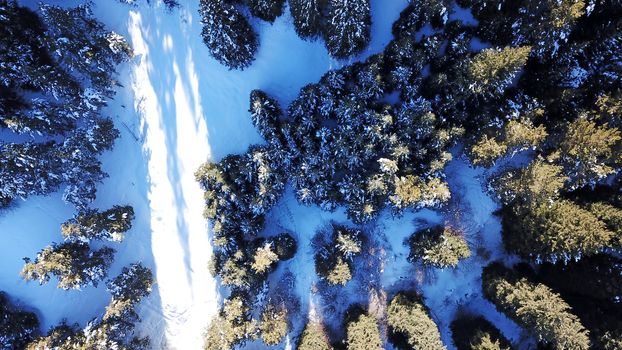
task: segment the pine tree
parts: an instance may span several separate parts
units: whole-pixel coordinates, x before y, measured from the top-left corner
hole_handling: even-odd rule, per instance
[[[510,343],[501,333],[497,328],[482,316],[461,315],[451,323],[452,338],[458,350],[509,350],[513,349]]]
[[[461,232],[457,231],[450,227],[438,226],[426,229],[414,233],[409,240],[411,251],[409,259],[412,263],[420,259],[426,264],[441,268],[452,267],[456,267],[460,260],[470,257],[471,253],[468,245]]]
[[[446,349],[441,340],[439,331],[437,326],[430,316],[428,310],[417,297],[409,296],[400,292],[391,301],[387,310],[387,321],[394,338],[399,338],[395,335],[400,335],[407,344],[399,344],[394,340],[392,340],[397,347],[403,345],[416,350],[442,350]]]
[[[132,226],[132,222],[134,218],[134,211],[132,206],[120,206],[116,205],[109,209],[102,212],[91,209],[81,213],[61,225],[61,233],[65,239],[85,241],[96,240],[100,240],[121,241],[124,237],[124,233],[128,231]]]
[[[312,39],[318,37],[321,33],[322,29],[321,24],[322,23],[321,4],[321,0],[288,0],[290,12],[294,21],[294,28],[299,36],[303,39]]]
[[[542,264],[538,272],[538,276],[548,285],[564,293],[569,293],[595,299],[606,300],[610,302],[618,302],[622,293],[622,260],[605,254],[596,254],[598,255],[583,257],[581,260],[564,263],[559,262],[554,264],[548,263]]]
[[[283,12],[283,7],[286,0],[248,0],[248,4],[252,15],[261,19],[268,22],[273,23],[277,17],[281,16]]]
[[[584,117],[580,117],[569,124],[568,128],[560,145],[562,158],[562,162],[565,166],[572,181],[574,187],[578,187],[586,185],[592,185],[600,179],[615,172],[614,165],[619,165],[621,160],[618,152],[619,144],[622,139],[622,135],[617,128],[609,128],[607,124],[602,125],[598,125],[593,121],[589,120]]]
[[[370,39],[371,13],[369,0],[329,0],[329,14],[324,29],[324,35],[326,46],[330,54],[335,57],[340,59],[349,57],[362,51],[368,44]]]
[[[47,283],[52,275],[56,276],[59,279],[58,288],[66,289],[79,289],[84,286],[89,285],[97,286],[99,282],[107,276],[107,271],[113,260],[113,256],[115,251],[111,248],[106,247],[93,251],[90,249],[89,245],[83,242],[68,242],[60,244],[54,244],[45,248],[38,254],[33,262],[28,258],[24,258],[26,263],[21,272],[22,277],[28,281],[32,280],[36,280],[41,284]]]
[[[558,198],[560,190],[563,188],[568,178],[564,175],[562,166],[547,163],[540,159],[536,159],[525,168],[517,172],[511,173],[501,177],[496,183],[497,192],[505,204],[507,204],[515,200],[524,203],[530,203],[534,204],[550,202],[552,200]]]
[[[221,0],[201,0],[200,5],[199,12],[202,18],[203,28],[202,33],[203,41],[207,46],[211,54],[217,61],[231,69],[243,69],[249,66],[253,60],[258,48],[258,40],[256,34],[246,18],[241,14],[237,10],[232,4]]]
[[[256,273],[263,273],[267,271],[271,266],[279,260],[279,258],[277,254],[273,252],[273,249],[269,243],[262,247],[258,248],[255,253],[251,267]]]
[[[521,47],[508,47],[501,49],[486,49],[477,54],[468,65],[468,74],[470,83],[469,87],[472,92],[479,94],[500,94],[508,87],[512,80],[525,64],[531,51],[531,47],[527,46]]]
[[[498,159],[506,154],[507,150],[507,145],[502,142],[498,142],[495,138],[491,138],[484,134],[481,139],[477,143],[472,146],[471,151],[473,155],[472,160],[474,165],[480,165],[489,166],[493,164]]]
[[[261,318],[262,320],[259,325],[259,328],[263,342],[268,345],[276,345],[280,343],[288,333],[289,328],[287,311],[283,308],[277,308],[272,305],[268,305],[262,314]]]
[[[317,321],[310,320],[306,325],[302,334],[300,337],[296,350],[332,350],[333,348],[330,344],[329,340],[321,323]]]
[[[509,250],[517,253],[522,256],[552,261],[559,259],[565,260],[598,253],[603,249],[612,245],[613,233],[607,229],[606,225],[593,214],[568,200],[558,200],[551,203],[544,203],[536,206],[528,207],[518,206],[512,210],[511,214],[504,217],[504,239]]]
[[[7,294],[0,291],[0,348],[7,349],[23,349],[37,334],[39,326],[39,321],[37,317],[34,313],[21,310],[11,303]]]
[[[123,269],[120,275],[108,282],[107,289],[112,294],[112,299],[103,316],[92,320],[82,330],[76,325],[71,326],[64,323],[50,330],[47,336],[38,338],[28,346],[27,350],[50,349],[93,349],[97,350],[112,349],[137,350],[146,350],[150,348],[149,338],[140,338],[134,335],[135,323],[139,321],[138,315],[134,308],[151,292],[153,281],[151,271],[140,264],[132,264]]]
[[[622,209],[619,208],[607,203],[603,202],[597,202],[589,204],[588,210],[593,214],[606,225],[608,230],[610,230],[613,234],[612,241],[611,245],[617,248],[622,247]]]
[[[381,339],[377,322],[372,316],[361,314],[347,324],[347,334],[346,341],[348,350],[379,350],[383,349],[383,344]]]
[[[233,296],[231,299],[225,300],[223,308],[219,313],[217,317],[212,320],[205,335],[205,341],[204,348],[207,350],[227,350],[237,345],[243,344],[248,339],[255,339],[257,336],[257,325],[255,321],[250,318],[249,309],[244,300],[238,296]]]
[[[552,345],[555,349],[580,350],[590,348],[589,334],[576,316],[571,313],[570,306],[558,295],[545,285],[532,282],[497,263],[490,265],[483,270],[482,283],[484,294],[499,310],[536,335],[539,340]]]

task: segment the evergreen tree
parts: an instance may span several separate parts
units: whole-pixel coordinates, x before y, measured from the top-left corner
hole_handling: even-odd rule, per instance
[[[0,348],[7,349],[23,349],[37,334],[39,326],[39,321],[37,317],[34,313],[21,310],[11,303],[6,293],[0,291]]]
[[[362,252],[362,232],[339,225],[331,224],[329,231],[319,231],[314,238],[313,245],[315,252],[314,258],[316,271],[320,277],[334,285],[345,285],[352,277],[352,262],[354,258]]]
[[[552,345],[556,349],[590,349],[589,334],[576,316],[571,313],[570,306],[558,295],[545,285],[533,282],[504,267],[498,263],[490,265],[483,270],[482,283],[484,294],[499,310],[536,335],[539,340]]]
[[[113,256],[115,251],[111,248],[106,247],[93,251],[90,249],[89,245],[83,242],[67,242],[60,244],[54,244],[45,248],[38,254],[33,262],[28,258],[23,258],[26,263],[21,272],[22,277],[28,281],[32,280],[36,280],[41,284],[47,283],[52,275],[59,279],[58,288],[66,289],[79,289],[84,286],[89,285],[97,286],[99,282],[107,276],[107,271],[113,260]]]
[[[279,258],[277,254],[273,252],[272,248],[270,244],[267,244],[262,247],[258,248],[255,254],[253,262],[251,267],[255,272],[260,273],[266,272],[273,264],[279,260]]]
[[[280,343],[288,333],[289,328],[287,311],[283,308],[277,308],[272,305],[268,305],[261,315],[262,322],[259,324],[259,328],[263,342],[268,345],[276,345]]]
[[[257,336],[257,325],[255,321],[250,318],[249,309],[244,300],[239,296],[233,296],[231,299],[225,300],[223,308],[217,316],[211,321],[209,326],[205,335],[205,343],[204,348],[207,350],[226,350],[238,345],[242,344],[248,339],[255,339]]]
[[[417,350],[442,350],[446,349],[441,340],[439,331],[437,326],[430,316],[429,311],[417,297],[409,296],[400,292],[391,301],[387,310],[387,322],[393,335],[393,342],[398,346],[405,346]],[[398,344],[399,336],[403,337],[406,344]]]
[[[330,54],[337,58],[347,58],[362,51],[368,45],[370,38],[371,17],[370,0],[329,0],[329,13],[324,29],[324,36],[327,48]]]
[[[564,293],[569,293],[595,299],[606,300],[610,302],[620,302],[620,297],[622,294],[622,260],[605,254],[598,254],[598,255],[583,257],[581,260],[564,263],[559,262],[554,264],[548,263],[542,264],[538,272],[538,276],[548,285]]]
[[[109,349],[144,350],[149,349],[149,338],[140,338],[134,335],[135,323],[139,321],[138,315],[135,310],[136,305],[151,292],[153,281],[151,271],[140,264],[133,264],[128,267],[123,268],[122,273],[108,283],[107,287],[112,296],[111,301],[102,317],[91,320],[84,329],[79,329],[78,325],[72,326],[63,323],[51,330],[47,336],[38,338],[28,346],[27,350],[50,349],[87,349],[102,350]]]
[[[297,34],[303,39],[312,39],[318,37],[321,33],[322,27],[321,0],[289,0],[289,7],[294,23],[294,28]]]
[[[500,94],[507,88],[517,74],[525,64],[531,51],[531,47],[525,46],[523,47],[508,47],[501,49],[486,49],[477,54],[468,65],[468,74],[470,83],[469,87],[472,92],[479,94]]]
[[[61,232],[65,239],[85,241],[89,241],[93,239],[100,240],[121,241],[124,237],[124,233],[128,231],[132,226],[132,222],[134,218],[134,211],[132,206],[120,206],[116,205],[109,209],[102,212],[91,209],[81,213],[61,225]]]
[[[566,168],[574,186],[592,185],[600,179],[615,172],[613,165],[619,165],[621,160],[619,154],[620,141],[622,140],[622,136],[620,132],[617,128],[609,128],[608,125],[598,125],[594,122],[583,117],[579,117],[569,125],[563,140],[560,144],[561,155],[561,159]]]
[[[202,33],[203,41],[207,46],[211,54],[217,61],[231,69],[243,69],[249,66],[253,60],[258,48],[258,40],[256,34],[246,18],[241,14],[237,10],[232,4],[221,0],[201,0],[200,5],[199,12],[202,18],[203,28]]]
[[[409,240],[411,251],[409,257],[410,262],[414,262],[420,259],[426,264],[441,268],[452,267],[456,267],[460,260],[471,256],[471,252],[467,243],[461,233],[450,227],[438,226],[419,231],[414,233]]]
[[[383,344],[381,339],[377,322],[373,317],[365,314],[361,314],[353,320],[347,323],[347,334],[346,341],[348,350],[379,350],[383,349]]]
[[[498,142],[495,138],[490,138],[486,135],[483,135],[481,139],[477,143],[472,146],[471,151],[473,155],[472,158],[473,164],[478,165],[490,166],[499,158],[506,154],[507,150],[507,144]]]
[[[622,247],[622,209],[619,208],[607,203],[603,202],[597,202],[589,204],[588,210],[593,214],[606,225],[608,230],[610,230],[613,234],[612,241],[611,245],[617,248]]]
[[[310,320],[306,325],[297,345],[297,350],[332,350],[333,348],[330,344],[329,340],[321,323],[317,321]]]
[[[281,16],[283,12],[283,7],[286,0],[248,0],[248,4],[252,15],[261,19],[268,22],[273,23],[277,17]]]
[[[461,315],[451,323],[452,338],[458,350],[509,350],[513,349],[510,343],[493,324],[481,316]]]

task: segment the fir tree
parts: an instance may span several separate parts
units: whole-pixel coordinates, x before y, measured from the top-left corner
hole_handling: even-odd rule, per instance
[[[552,345],[556,349],[590,349],[589,334],[576,316],[571,313],[570,306],[558,295],[545,285],[532,282],[526,278],[518,276],[515,272],[507,269],[497,262],[490,265],[484,269],[482,277],[482,284],[485,296],[494,303],[499,310],[536,335],[539,340]]]
[[[306,325],[297,345],[297,350],[332,350],[333,348],[330,344],[329,340],[321,323],[317,321],[310,320]]]
[[[508,87],[512,80],[525,64],[532,48],[527,46],[514,48],[508,47],[501,49],[486,49],[476,55],[468,65],[468,74],[470,82],[470,90],[478,94],[498,94]]]
[[[255,339],[257,336],[257,325],[255,321],[250,318],[249,309],[243,299],[237,295],[224,301],[224,306],[218,315],[211,321],[209,326],[205,335],[205,343],[204,348],[207,350],[226,350],[243,343],[249,339]]]
[[[258,48],[258,40],[256,34],[246,18],[241,14],[237,10],[232,4],[221,0],[201,0],[200,5],[199,12],[202,18],[203,28],[202,33],[203,41],[207,46],[211,54],[217,61],[231,69],[243,69],[249,66],[254,59],[255,54]]]
[[[81,213],[61,225],[61,233],[65,239],[87,241],[94,239],[99,240],[121,241],[124,237],[124,233],[128,231],[132,226],[132,222],[134,218],[134,211],[132,206],[113,206],[112,208],[101,212],[91,209]]]
[[[442,350],[446,349],[441,340],[439,331],[437,326],[430,316],[429,311],[421,302],[418,298],[401,293],[395,296],[391,301],[387,310],[387,321],[394,338],[404,338],[405,344],[398,344],[397,339],[391,340],[398,346],[404,346],[418,350]]]
[[[370,38],[371,17],[369,0],[329,0],[329,14],[324,29],[324,36],[327,48],[330,54],[337,58],[346,58],[362,51],[368,45]]]
[[[289,8],[294,21],[294,29],[299,36],[304,39],[312,39],[318,37],[321,33],[322,28],[321,0],[288,0]]]
[[[574,186],[592,185],[597,181],[615,171],[612,165],[619,165],[620,161],[619,152],[617,152],[622,137],[620,131],[616,128],[610,128],[606,125],[598,125],[593,121],[588,120],[584,117],[579,117],[569,125],[563,140],[560,145],[562,162],[566,167]]]
[[[409,241],[411,252],[408,259],[413,262],[420,259],[426,264],[441,268],[452,267],[456,267],[460,260],[466,258],[470,257],[471,253],[468,244],[460,232],[450,227],[437,226],[416,232],[411,237]]]
[[[347,334],[346,341],[348,350],[379,350],[383,349],[382,343],[377,322],[373,317],[365,314],[361,314],[353,320],[347,323]]]
[[[286,0],[248,0],[248,4],[252,15],[261,19],[268,22],[273,23],[277,17],[281,16],[283,12],[283,7]]]
[[[262,314],[259,328],[263,342],[268,345],[276,345],[280,343],[288,333],[289,328],[287,311],[283,308],[277,308],[271,305],[268,305]]]
[[[98,250],[92,251],[87,243],[79,242],[68,242],[61,244],[54,244],[45,248],[38,254],[33,262],[28,258],[24,258],[26,263],[21,272],[22,277],[28,281],[32,280],[36,280],[41,284],[46,284],[53,275],[59,279],[58,288],[67,289],[78,289],[84,286],[89,285],[97,286],[99,282],[107,276],[107,271],[113,259],[114,251],[112,248],[105,247]]]
[[[39,321],[37,317],[34,313],[21,310],[11,303],[6,293],[0,291],[0,348],[7,349],[23,349],[37,334],[39,326]]]
[[[452,338],[458,350],[509,350],[513,349],[510,343],[493,324],[481,316],[461,315],[451,323]]]

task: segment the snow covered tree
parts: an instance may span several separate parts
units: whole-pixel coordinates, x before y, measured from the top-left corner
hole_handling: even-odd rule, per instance
[[[485,296],[496,305],[497,309],[537,336],[538,340],[550,344],[556,349],[581,350],[590,348],[589,333],[581,323],[577,316],[573,315],[568,304],[558,295],[545,285],[531,281],[506,268],[501,263],[494,263],[484,269],[482,277],[482,284]]]
[[[54,244],[45,248],[37,254],[35,260],[31,262],[30,258],[24,258],[26,263],[21,272],[22,277],[27,281],[36,280],[41,284],[47,283],[50,279],[52,275],[58,278],[58,288],[66,289],[79,289],[87,285],[97,286],[99,282],[107,276],[107,271],[113,260],[114,249],[106,247],[94,251],[90,249],[89,245],[83,242],[67,242],[60,244]]]
[[[132,226],[132,222],[134,218],[134,211],[132,206],[120,206],[116,205],[109,209],[102,212],[92,209],[87,210],[77,215],[73,218],[65,222],[61,226],[61,233],[65,239],[85,241],[96,240],[100,240],[121,241],[124,237],[124,233],[128,231]]]
[[[501,93],[508,87],[512,80],[525,64],[529,56],[531,49],[528,45],[521,47],[506,47],[502,49],[486,49],[477,54],[470,62],[468,66],[469,86],[470,90],[478,94],[487,94],[496,95]]]
[[[446,349],[441,340],[439,331],[437,326],[430,316],[427,308],[417,297],[399,293],[391,301],[387,309],[387,323],[392,334],[390,337],[391,341],[397,346],[402,346],[418,350],[444,350]],[[401,338],[406,344],[399,344]]]
[[[362,313],[348,322],[346,332],[347,330],[346,342],[348,350],[379,350],[383,349],[383,343],[380,337],[380,334],[377,322],[374,317]]]
[[[464,315],[459,315],[451,324],[452,338],[458,350],[509,350],[513,349],[511,344],[501,333],[496,327],[482,316]]]
[[[569,124],[563,140],[560,144],[561,160],[565,166],[570,177],[573,186],[593,185],[597,181],[615,172],[615,167],[620,165],[622,161],[619,150],[621,146],[622,135],[619,129],[615,128],[609,128],[607,124],[602,125],[598,125],[593,121],[586,119],[583,115]]]
[[[326,46],[330,54],[337,58],[347,58],[362,51],[368,45],[370,38],[371,16],[370,4],[369,0],[330,0],[328,5],[329,11],[329,15],[324,27],[324,35]]]
[[[328,231],[323,230],[318,232],[314,238],[313,245],[315,252],[314,258],[316,271],[321,278],[334,285],[345,285],[352,277],[352,261],[354,257],[360,254],[362,250],[362,232],[339,225],[335,224],[331,224]]]
[[[258,130],[264,139],[274,146],[275,150],[273,151],[280,151],[280,148],[286,143],[281,129],[280,120],[282,116],[282,111],[277,101],[269,96],[264,92],[260,90],[252,90],[250,96],[250,106],[249,110],[253,124]]]
[[[294,28],[299,36],[304,39],[316,38],[321,34],[322,26],[321,0],[288,0],[289,4],[290,12],[294,21]]]
[[[44,337],[38,338],[28,346],[28,350],[48,349],[52,348],[67,349],[94,349],[98,350],[111,349],[138,350],[146,350],[150,348],[148,338],[141,338],[134,335],[135,323],[139,321],[138,315],[135,310],[136,305],[144,298],[150,294],[153,282],[152,272],[138,263],[123,268],[122,273],[107,283],[107,288],[111,295],[112,299],[103,316],[93,319],[81,330],[77,325],[71,326],[63,323],[54,328]]]
[[[522,203],[543,203],[558,198],[560,190],[562,189],[568,179],[563,172],[563,167],[545,162],[541,159],[537,159],[526,167],[516,172],[510,172],[500,177],[495,183],[497,192],[506,205],[513,201],[518,201]]]
[[[421,259],[424,264],[428,264],[439,268],[456,267],[459,261],[471,256],[471,252],[468,245],[461,232],[449,227],[438,226],[419,231],[413,234],[409,240],[411,251],[409,257],[411,263]]]
[[[422,1],[411,1],[407,7],[400,13],[400,18],[393,24],[392,31],[395,38],[410,37],[414,38],[416,33],[427,23],[431,24],[433,28],[441,28],[448,20],[451,9],[450,2],[443,0],[426,0]]]
[[[201,0],[200,5],[199,12],[202,18],[203,28],[202,33],[203,41],[207,46],[211,54],[217,61],[231,69],[243,69],[249,66],[253,60],[258,48],[258,41],[257,36],[247,19],[231,4],[223,0]]]
[[[297,347],[298,350],[334,350],[330,343],[323,326],[319,321],[310,320],[306,325],[302,334],[299,339]]]
[[[263,273],[267,271],[272,265],[280,259],[277,254],[273,252],[273,249],[269,243],[257,249],[252,262],[251,267],[256,273]]]
[[[276,345],[282,342],[289,330],[288,317],[287,310],[282,307],[278,308],[272,305],[268,305],[262,313],[261,317],[261,321],[259,324],[259,329],[263,342],[268,345]]]
[[[268,22],[273,23],[276,19],[276,18],[282,16],[285,0],[247,0],[252,15],[261,19]]]
[[[205,341],[204,348],[207,350],[225,350],[241,344],[248,340],[254,340],[257,336],[257,325],[256,321],[252,320],[249,312],[249,308],[242,297],[234,296],[232,298],[225,300],[224,305],[218,315],[210,322],[205,335]]]
[[[21,310],[9,300],[8,294],[0,291],[0,348],[7,349],[23,349],[37,334],[39,326],[39,321],[37,317],[34,313]]]

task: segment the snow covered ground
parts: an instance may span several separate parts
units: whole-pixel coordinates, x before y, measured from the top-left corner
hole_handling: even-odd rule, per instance
[[[391,25],[406,5],[406,0],[372,0],[373,21],[371,46],[357,58],[344,62],[330,59],[321,41],[305,42],[296,37],[288,11],[272,25],[254,21],[261,43],[256,61],[245,71],[229,71],[210,57],[200,38],[201,29],[195,0],[180,0],[181,8],[169,13],[160,3],[130,7],[108,0],[96,0],[94,14],[110,28],[125,36],[134,48],[136,56],[132,62],[119,68],[122,87],[105,112],[115,119],[122,136],[114,149],[102,158],[104,169],[111,176],[100,186],[95,206],[104,209],[116,204],[132,204],[136,212],[136,220],[125,241],[112,246],[119,252],[110,274],[115,276],[124,265],[138,260],[153,269],[156,279],[155,291],[140,307],[142,322],[138,329],[144,335],[150,335],[154,349],[200,349],[203,329],[216,311],[220,296],[215,282],[206,269],[211,250],[208,225],[201,215],[203,207],[202,193],[192,174],[206,159],[218,160],[228,154],[244,152],[249,145],[263,142],[252,125],[247,111],[250,90],[261,89],[277,98],[284,108],[293,100],[302,86],[317,81],[326,71],[380,52],[391,38]],[[482,171],[471,169],[465,161],[458,159],[449,164],[449,181],[454,197],[450,208],[442,212],[427,210],[406,213],[401,219],[384,215],[368,229],[378,234],[380,244],[386,251],[379,280],[389,292],[412,286],[403,284],[406,279],[417,275],[417,284],[441,329],[444,342],[453,350],[448,326],[459,307],[483,313],[514,341],[521,341],[520,329],[482,298],[479,277],[482,268],[488,261],[502,257],[500,223],[491,215],[497,206],[481,187]],[[44,246],[61,239],[58,225],[73,215],[73,209],[63,204],[59,193],[46,197],[32,197],[12,210],[0,214],[0,289],[35,308],[45,329],[65,319],[82,324],[102,311],[110,298],[102,286],[81,291],[63,291],[55,288],[55,280],[44,286],[24,283],[18,275],[24,257],[32,257]],[[301,299],[300,314],[322,317],[318,297],[314,292],[317,281],[309,238],[329,220],[346,221],[344,212],[326,213],[317,208],[300,206],[289,189],[267,218],[266,234],[277,234],[284,230],[290,231],[299,241],[299,253],[291,260],[281,265],[269,283],[276,285],[288,271],[294,272],[294,293]],[[419,227],[444,221],[457,216],[465,229],[471,246],[480,245],[484,248],[452,270],[424,270],[406,262],[407,250],[402,241]],[[74,5],[80,1],[57,1],[51,3]],[[294,323],[294,330],[301,330],[303,318]],[[264,348],[257,341],[246,348]],[[22,1],[34,7],[37,1]]]

